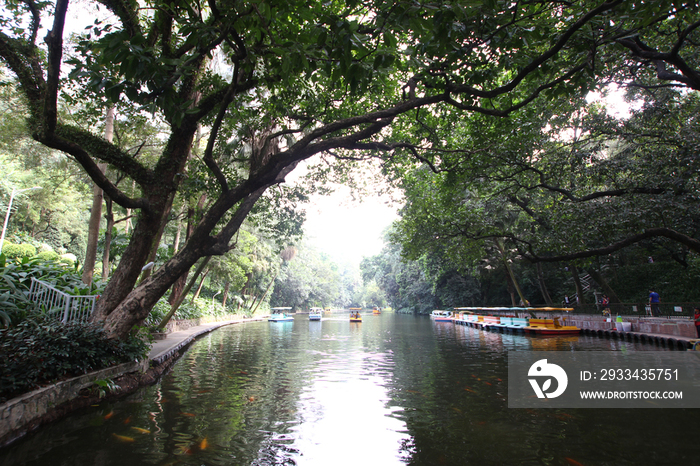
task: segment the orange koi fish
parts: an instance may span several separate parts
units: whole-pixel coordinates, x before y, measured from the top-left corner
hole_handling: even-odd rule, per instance
[[[185,412],[180,413],[185,416],[194,417],[196,417],[196,414]]]
[[[137,427],[132,426],[131,429],[143,434],[149,434],[152,432],[149,430]]]
[[[131,416],[127,417],[123,422],[125,424],[129,424],[131,421]]]
[[[112,436],[116,439],[122,442],[128,443],[132,443],[135,441],[134,438],[126,436],[118,435],[114,433],[112,433]]]
[[[582,463],[579,462],[571,458],[567,457],[563,458],[570,464],[573,466],[583,466]]]
[[[109,420],[112,416],[113,418],[114,413],[115,412],[111,411],[109,413],[104,416],[105,421],[106,420]]]
[[[206,450],[208,446],[208,443],[207,438],[204,438],[200,443],[199,448],[202,450]]]

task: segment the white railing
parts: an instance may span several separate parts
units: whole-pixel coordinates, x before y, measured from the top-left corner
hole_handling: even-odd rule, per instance
[[[30,299],[36,303],[38,307],[49,315],[55,316],[59,320],[64,323],[79,322],[86,322],[92,313],[99,295],[73,296],[61,291],[49,284],[32,277],[32,281],[29,294]]]

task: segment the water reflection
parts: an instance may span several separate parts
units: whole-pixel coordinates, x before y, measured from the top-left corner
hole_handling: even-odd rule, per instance
[[[330,465],[482,465],[519,464],[548,465],[693,464],[696,453],[685,432],[695,419],[693,410],[580,410],[507,409],[507,350],[567,351],[662,351],[666,348],[583,335],[542,338],[489,332],[421,318],[384,313],[379,316],[365,315],[363,323],[350,325],[346,316],[334,315],[318,323],[299,318],[293,323],[254,323],[220,329],[195,343],[162,382],[115,403],[102,403],[45,428],[11,448],[0,451],[1,465]]]

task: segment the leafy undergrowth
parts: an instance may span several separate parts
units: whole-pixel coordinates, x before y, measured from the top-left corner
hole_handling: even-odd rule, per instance
[[[0,360],[0,403],[40,387],[63,379],[77,376],[123,363],[145,359],[150,349],[150,344],[137,334],[124,341],[108,339],[101,328],[86,323],[64,324],[56,321],[27,319],[15,327],[0,329],[0,352],[3,356]]]

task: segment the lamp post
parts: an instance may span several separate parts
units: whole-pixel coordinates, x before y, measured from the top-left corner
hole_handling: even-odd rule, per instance
[[[7,226],[11,212],[11,208],[15,195],[23,192],[42,188],[36,185],[35,187],[18,190],[13,188],[8,206],[7,211],[2,230],[2,233],[0,237],[0,254],[2,251]]]

